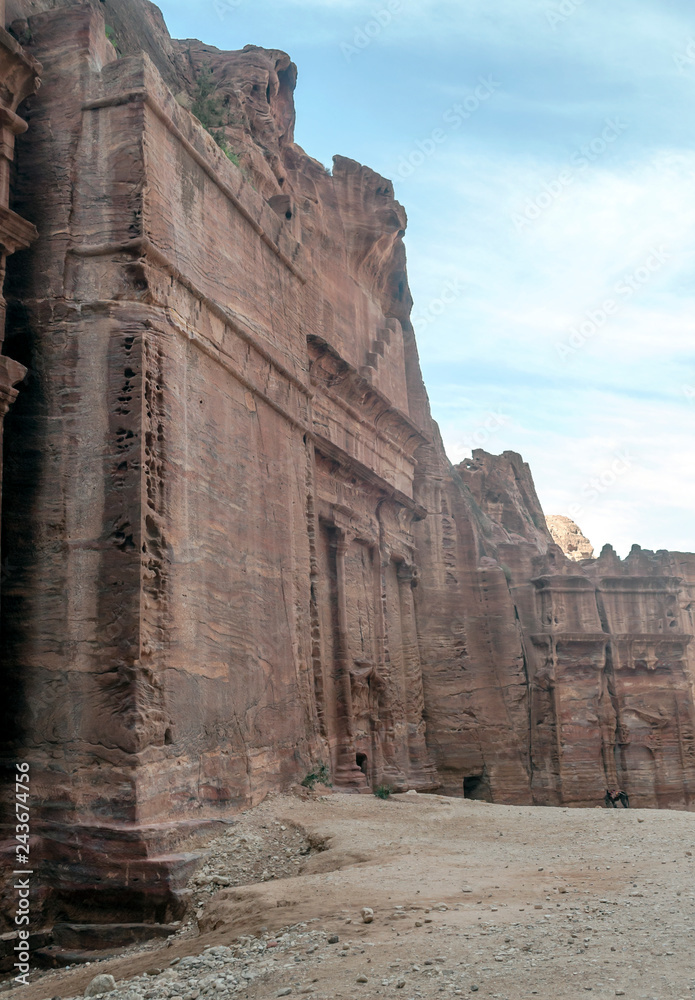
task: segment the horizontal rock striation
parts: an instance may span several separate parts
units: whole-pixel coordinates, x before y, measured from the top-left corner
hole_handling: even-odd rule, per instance
[[[566,557],[549,532],[528,468],[518,455],[478,453],[454,469],[447,459],[430,412],[417,358],[403,240],[407,219],[389,181],[350,159],[336,156],[331,173],[293,142],[295,66],[285,53],[249,46],[237,53],[170,39],[152,5],[110,0],[47,9],[18,3],[14,30],[43,68],[41,90],[24,105],[30,128],[20,141],[15,208],[40,234],[9,271],[7,351],[33,373],[8,416],[3,510],[5,543],[14,570],[3,583],[4,824],[10,831],[14,761],[31,762],[34,850],[44,887],[36,919],[74,941],[95,941],[95,925],[112,941],[181,917],[198,837],[239,809],[324,767],[342,791],[434,789],[501,802],[598,805],[607,787],[622,786],[637,805],[690,808],[693,804],[692,596],[695,556],[635,551],[622,563],[611,550],[579,565]],[[195,103],[211,81],[212,111]],[[107,38],[103,8],[115,26]]]

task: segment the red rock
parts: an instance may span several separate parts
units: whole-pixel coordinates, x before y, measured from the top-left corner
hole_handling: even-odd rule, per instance
[[[479,796],[499,802],[588,805],[602,801],[606,787],[624,787],[634,805],[691,807],[694,774],[690,648],[695,555],[633,552],[623,563],[610,551],[580,565],[568,560],[549,534],[528,467],[514,452],[496,458],[483,452],[452,469],[431,416],[412,329],[403,237],[407,219],[389,181],[348,158],[336,157],[331,175],[293,142],[295,68],[286,54],[253,47],[227,54],[195,41],[172,43],[150,6],[119,0],[118,54],[107,38],[98,2],[32,14],[26,45],[43,63],[43,87],[25,106],[31,129],[20,140],[15,210],[38,227],[39,239],[9,270],[8,352],[31,365],[32,377],[6,421],[8,463],[2,511],[14,571],[3,586],[3,699],[6,760],[31,762],[35,852],[43,888],[36,917],[70,926],[70,941],[98,946],[97,923],[118,924],[103,940],[180,916],[199,838],[211,824],[326,765],[337,790],[365,792],[379,784]],[[186,108],[204,65],[210,66],[228,117],[222,149]]]

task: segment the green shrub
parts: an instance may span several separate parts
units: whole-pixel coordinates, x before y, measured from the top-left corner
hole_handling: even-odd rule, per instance
[[[217,144],[218,146],[227,157],[235,166],[240,167],[240,159],[238,154],[237,154],[230,148],[223,130],[215,130],[209,129],[208,131]]]
[[[214,128],[219,128],[225,125],[224,110],[221,100],[216,95],[216,86],[211,67],[206,66],[198,73],[191,111],[209,133]]]
[[[190,110],[212,137],[222,151],[235,166],[240,167],[240,156],[230,148],[224,132],[224,126],[230,122],[222,102],[216,95],[216,86],[211,67],[207,66],[202,69],[198,75],[192,103]]]
[[[313,789],[316,784],[322,784],[328,787],[332,786],[330,778],[330,771],[328,767],[325,763],[320,763],[302,780],[301,785],[308,788]]]
[[[375,787],[373,793],[378,799],[386,800],[390,797],[392,790],[390,786],[385,784],[382,784]]]
[[[117,38],[116,34],[113,28],[108,25],[105,25],[105,34],[108,41],[112,44],[115,49],[118,56],[120,57],[122,54],[121,50],[118,45]]]

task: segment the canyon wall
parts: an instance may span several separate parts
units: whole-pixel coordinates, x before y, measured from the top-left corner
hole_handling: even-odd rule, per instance
[[[238,53],[169,38],[154,7],[131,0],[105,4],[16,4],[13,31],[42,69],[42,87],[22,108],[30,127],[19,143],[13,209],[38,230],[38,240],[13,258],[8,277],[7,354],[31,371],[6,421],[3,545],[14,570],[2,582],[3,823],[9,851],[15,761],[31,763],[34,852],[42,877],[37,919],[76,940],[93,923],[150,927],[182,916],[197,841],[211,826],[325,763],[339,791],[434,789],[512,803],[595,805],[609,786],[625,787],[636,805],[691,808],[695,783],[691,646],[695,556],[635,551],[623,563],[608,549],[596,560],[570,561],[549,534],[528,467],[512,452],[497,458],[479,452],[456,469],[449,464],[430,413],[412,330],[404,244],[406,217],[389,181],[351,160],[336,156],[331,173],[293,142],[295,66],[285,53],[248,46]],[[210,73],[225,122],[216,141],[190,112],[201,77]],[[116,28],[107,39],[102,6]]]

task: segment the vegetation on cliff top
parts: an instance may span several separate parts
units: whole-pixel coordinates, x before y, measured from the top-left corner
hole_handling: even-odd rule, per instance
[[[230,123],[224,109],[223,102],[216,95],[217,88],[211,67],[205,65],[197,76],[191,111],[209,133],[223,152],[236,166],[240,165],[239,156],[229,146],[224,131],[224,126]]]

